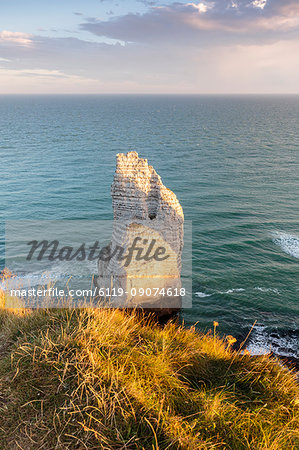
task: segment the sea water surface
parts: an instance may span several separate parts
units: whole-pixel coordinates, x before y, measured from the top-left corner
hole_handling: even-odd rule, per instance
[[[196,322],[199,329],[211,329],[214,320],[219,322],[219,332],[243,337],[255,322],[249,346],[252,351],[274,351],[282,355],[298,357],[299,291],[299,183],[298,124],[299,96],[1,96],[0,101],[0,141],[1,175],[0,180],[1,232],[0,253],[2,269],[4,265],[4,220],[112,219],[110,188],[115,168],[115,154],[135,150],[155,167],[165,185],[175,192],[184,209],[185,218],[193,222],[193,308],[182,311],[182,318],[188,326]]]

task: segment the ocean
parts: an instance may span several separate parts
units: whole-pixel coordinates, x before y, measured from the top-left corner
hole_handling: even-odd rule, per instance
[[[192,221],[192,308],[183,310],[180,318],[188,326],[195,324],[199,329],[207,330],[213,326],[213,321],[219,322],[219,333],[233,335],[241,339],[256,321],[249,340],[249,349],[254,353],[272,351],[277,354],[298,358],[299,290],[299,145],[298,121],[299,101],[298,96],[87,96],[0,96],[0,146],[1,166],[0,189],[1,220],[0,235],[0,257],[1,269],[5,264],[4,222],[8,220],[112,219],[110,188],[115,168],[115,157],[117,153],[135,150],[152,164],[167,187],[175,192],[184,210],[185,218]]]

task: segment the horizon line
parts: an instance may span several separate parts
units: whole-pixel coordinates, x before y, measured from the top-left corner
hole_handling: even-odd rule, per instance
[[[151,95],[160,96],[229,96],[227,95],[236,96],[294,96],[298,96],[299,92],[272,92],[268,93],[264,92],[254,92],[250,93],[242,92],[233,92],[223,93],[219,92],[205,93],[179,93],[175,92],[167,93],[151,92],[153,93],[143,92],[106,92],[101,93],[93,92],[95,93],[67,92],[55,92],[51,93],[47,92],[33,93],[23,92],[17,93],[14,92],[10,93],[0,93],[0,96],[24,96],[28,95],[33,96],[45,95],[46,96],[57,95],[61,95],[96,96],[115,96],[119,95],[136,96],[140,95],[145,96],[153,96]]]

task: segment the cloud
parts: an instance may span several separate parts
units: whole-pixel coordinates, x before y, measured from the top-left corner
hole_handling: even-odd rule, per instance
[[[257,8],[264,9],[265,5],[266,7],[267,1],[268,0],[255,0],[252,2],[252,6]]]
[[[88,41],[72,37],[48,37],[16,32],[0,31],[0,92],[30,92],[119,93],[229,93],[298,92],[299,81],[296,56],[299,52],[298,22],[299,4],[291,0],[268,0],[263,8],[252,3],[263,0],[203,0],[186,3],[173,3],[167,6],[151,7],[143,14],[128,14],[99,21],[95,18],[85,19],[81,27],[98,36],[104,36],[123,41],[124,45],[100,42],[98,38]]]
[[[32,35],[27,33],[19,32],[15,32],[4,30],[0,32],[0,43],[12,43],[27,47],[31,45],[32,43]]]
[[[14,70],[6,71],[13,73],[18,76],[27,76],[53,78],[74,78],[74,76],[70,75],[69,75],[58,70],[37,69],[31,68],[33,69]],[[75,78],[79,78],[81,77],[77,77]]]
[[[98,36],[102,36],[127,42],[160,44],[169,43],[175,38],[176,45],[183,44],[200,45],[200,43],[208,45],[217,42],[233,43],[238,41],[251,43],[256,42],[260,39],[269,40],[279,40],[294,32],[298,33],[299,23],[299,2],[292,0],[252,0],[216,0],[212,2],[207,1],[184,3],[174,3],[163,6],[151,6],[145,14],[135,13],[129,13],[125,15],[111,18],[107,20],[99,20],[92,18],[81,24],[81,29],[86,30]]]
[[[214,4],[213,3],[209,3],[211,4],[201,2],[201,3],[196,4],[194,3],[187,3],[187,6],[191,6],[196,9],[200,12],[202,13],[206,12],[210,9],[213,8]]]
[[[135,0],[139,3],[141,3],[145,5],[146,6],[153,6],[157,4],[157,1],[143,0]]]
[[[28,49],[13,43],[9,48],[0,45],[0,53],[3,58],[10,56],[11,62],[3,62],[0,72],[0,92],[5,93],[13,92],[40,93],[44,92],[91,93],[225,93],[243,92],[247,93],[298,92],[299,78],[295,55],[299,53],[299,41],[286,40],[264,45],[250,44],[215,45],[213,49],[206,47],[195,49],[191,46],[179,47],[162,47],[131,44],[123,46],[83,41],[76,38],[54,38],[35,36],[31,38],[35,44]]]
[[[99,88],[99,80],[72,75],[56,70],[35,69],[35,68],[21,70],[19,69],[5,69],[0,66],[0,93],[15,93],[59,93],[88,92]]]

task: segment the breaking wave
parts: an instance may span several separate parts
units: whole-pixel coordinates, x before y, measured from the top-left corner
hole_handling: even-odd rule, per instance
[[[231,288],[233,289],[229,289],[226,291],[220,291],[217,293],[222,294],[229,294],[238,292],[242,292],[246,290],[243,288]]]
[[[195,294],[196,296],[202,298],[209,297],[213,294],[207,294],[203,292],[196,292]]]
[[[277,245],[286,253],[294,257],[299,259],[299,236],[293,234],[289,234],[284,232],[275,232],[273,233],[272,234],[273,242]]]
[[[253,289],[258,290],[265,293],[269,292],[274,293],[278,295],[280,295],[280,291],[279,293],[278,289],[274,288],[257,287],[256,287]]]

